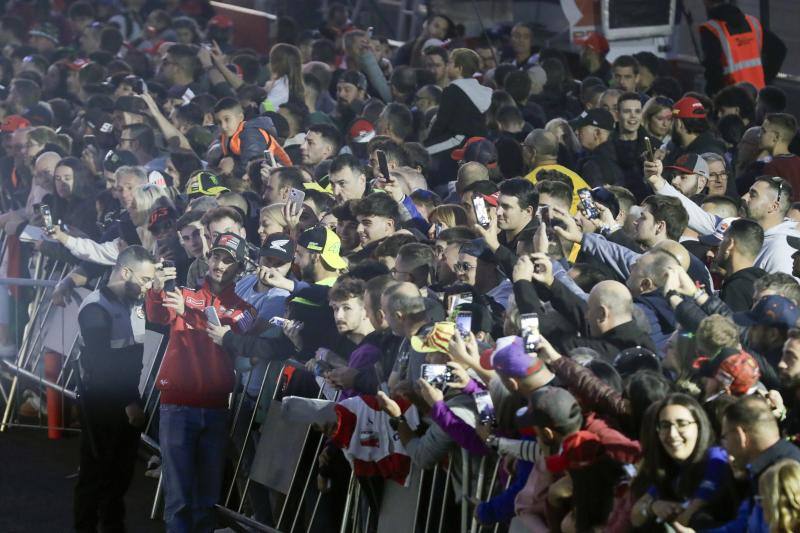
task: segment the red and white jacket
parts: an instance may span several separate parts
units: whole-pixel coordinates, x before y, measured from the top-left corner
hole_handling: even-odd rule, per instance
[[[211,408],[227,408],[228,396],[234,389],[235,379],[233,358],[222,347],[215,345],[206,332],[207,319],[204,311],[206,307],[213,306],[216,310],[221,324],[231,326],[233,330],[242,333],[248,331],[253,324],[257,315],[252,306],[237,296],[234,283],[224,289],[221,294],[213,294],[206,280],[199,289],[180,288],[185,301],[185,310],[182,316],[162,305],[164,292],[147,291],[146,300],[147,319],[153,322],[170,326],[169,343],[155,384],[161,392],[161,403]]]
[[[390,479],[401,485],[407,485],[411,464],[411,460],[402,443],[397,432],[389,424],[389,415],[382,411],[375,396],[369,395],[350,397],[342,401],[335,406],[338,422],[332,441],[336,446],[342,449],[346,458],[350,462],[356,476],[363,477],[379,476],[385,479]],[[401,406],[408,423],[413,427],[419,423],[419,418],[415,407],[406,404]]]

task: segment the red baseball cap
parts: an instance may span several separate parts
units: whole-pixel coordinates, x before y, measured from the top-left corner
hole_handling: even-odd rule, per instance
[[[482,194],[483,197],[486,203],[494,207],[498,207],[499,201],[499,192],[496,192],[490,195]]]
[[[551,456],[546,458],[546,466],[549,471],[555,473],[584,468],[594,464],[602,456],[604,449],[603,445],[599,437],[595,434],[589,431],[581,430],[565,438],[562,444],[562,452],[558,455]]]
[[[727,386],[732,394],[738,396],[746,394],[754,387],[758,384],[760,377],[760,370],[756,361],[749,353],[743,351],[725,358],[721,363],[715,375],[715,379]]]
[[[707,111],[699,99],[692,97],[683,97],[674,104],[672,109],[674,117],[683,119],[698,118],[705,118],[707,115]]]
[[[68,69],[74,71],[78,71],[90,63],[90,60],[79,58],[72,61],[65,62]]]
[[[349,138],[358,143],[366,143],[376,136],[375,128],[371,122],[365,119],[361,118],[355,120],[351,125],[348,131]]]
[[[30,121],[22,116],[18,115],[12,115],[5,117],[0,125],[0,132],[10,133],[16,131],[17,129],[30,127],[31,125]]]
[[[216,15],[210,19],[208,23],[209,26],[216,26],[225,29],[233,28],[234,24],[231,18],[225,15]]]
[[[584,39],[579,43],[584,47],[588,48],[603,56],[605,56],[610,51],[610,46],[605,36],[600,33],[592,32]]]

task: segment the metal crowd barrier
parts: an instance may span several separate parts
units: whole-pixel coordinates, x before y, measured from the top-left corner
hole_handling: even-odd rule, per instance
[[[267,362],[256,397],[247,397],[253,371],[249,372],[231,399],[231,447],[229,480],[223,488],[222,501],[217,507],[219,520],[237,530],[273,532],[327,531],[331,523],[320,523],[319,510],[325,496],[316,489],[317,460],[326,439],[308,426],[301,428],[281,419],[280,406],[281,388],[289,371],[304,372],[301,364],[291,361]],[[327,521],[338,521],[340,533],[406,531],[441,533],[447,524],[457,519],[461,533],[485,531],[472,516],[469,498],[486,499],[504,488],[497,485],[500,461],[495,456],[481,458],[473,481],[471,464],[476,460],[461,450],[451,453],[446,466],[441,464],[426,472],[414,467],[409,474],[410,487],[404,488],[390,481],[383,482],[382,501],[369,501],[370,491],[362,489],[362,482],[351,471],[340,516],[327,516]],[[66,274],[68,265],[39,256],[36,260],[32,279],[3,279],[1,284],[33,287],[35,291],[29,306],[29,315],[16,360],[0,366],[12,374],[10,390],[2,392],[6,401],[0,431],[13,427],[46,427],[40,414],[38,426],[15,420],[22,382],[33,384],[40,399],[44,391],[60,396],[61,421],[66,420],[64,409],[73,402],[79,402],[78,380],[72,364],[78,356],[77,302],[64,309],[54,306],[52,295],[56,283]],[[159,392],[155,385],[167,343],[164,336],[148,330],[140,388],[147,420],[142,435],[142,443],[155,454],[160,454],[157,431]],[[248,499],[256,483],[267,489],[272,525],[254,520],[253,500]],[[43,375],[43,360],[49,353],[61,354],[58,368],[50,375]],[[154,494],[151,518],[158,520],[163,488],[160,478]],[[338,398],[335,393],[320,381],[318,397]],[[49,430],[74,431],[78,428],[62,425],[52,428],[52,421]],[[459,485],[455,477],[458,458],[461,464]],[[80,289],[78,294],[84,298],[90,290]],[[408,525],[408,529],[401,528],[397,516]],[[2,239],[0,254],[6,249]],[[452,489],[460,487],[458,495]]]

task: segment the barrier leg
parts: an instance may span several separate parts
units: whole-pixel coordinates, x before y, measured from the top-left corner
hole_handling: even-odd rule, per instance
[[[48,437],[50,439],[60,439],[62,435],[62,399],[58,391],[48,387],[46,395],[47,395]],[[56,352],[50,351],[46,351],[44,357],[44,369],[46,379],[54,381],[58,379],[62,364],[62,355]]]

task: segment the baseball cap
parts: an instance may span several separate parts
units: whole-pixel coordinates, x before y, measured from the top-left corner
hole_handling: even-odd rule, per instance
[[[604,187],[596,187],[591,190],[591,196],[594,201],[603,205],[609,210],[614,218],[618,216],[620,209],[619,201],[614,194]]]
[[[604,454],[604,446],[598,436],[594,433],[585,430],[581,430],[568,436],[563,440],[561,448],[561,453],[547,457],[545,461],[547,470],[553,473],[557,473],[584,468],[590,466],[596,462]]]
[[[357,118],[351,125],[348,131],[348,135],[352,142],[359,143],[366,143],[376,136],[374,125],[366,119],[362,118]]]
[[[109,150],[106,154],[103,160],[103,167],[105,171],[112,172],[116,172],[116,170],[123,166],[132,166],[137,165],[138,162],[135,156],[132,152],[123,150]]]
[[[236,233],[221,233],[214,242],[211,248],[211,251],[218,250],[223,250],[228,253],[239,263],[244,263],[247,252],[247,246],[245,240]]]
[[[139,97],[133,96],[119,96],[115,103],[114,110],[117,111],[125,112],[142,115],[146,115],[146,104]]]
[[[38,25],[29,31],[28,35],[32,37],[43,37],[48,39],[57,44],[59,43],[59,32],[57,28],[51,23],[46,22]]]
[[[738,217],[728,217],[723,219],[722,219],[716,224],[714,232],[711,234],[699,236],[698,239],[700,243],[709,246],[717,246],[721,243],[725,233],[732,222],[738,219]]]
[[[217,176],[210,172],[201,170],[196,172],[190,176],[186,190],[186,194],[191,197],[202,195],[211,196],[215,196],[224,192],[228,192],[229,189],[221,185]]]
[[[800,316],[800,311],[797,306],[792,301],[785,297],[777,295],[771,295],[761,298],[755,305],[752,310],[744,312],[734,313],[733,318],[734,322],[741,326],[750,326],[759,325],[771,327],[777,327],[789,329],[795,327]]]
[[[544,362],[536,357],[526,353],[522,338],[518,336],[508,336],[499,338],[493,352],[486,351],[481,357],[481,366],[488,370],[494,370],[506,377],[517,378],[522,378],[536,374],[545,368]]]
[[[368,86],[366,77],[361,72],[357,71],[347,71],[342,74],[338,80],[338,83],[348,83],[353,85],[362,90],[366,90]]]
[[[295,396],[286,396],[281,401],[281,416],[285,419],[293,422],[305,424],[315,424],[324,425],[329,423],[335,424],[338,419],[335,408],[335,404],[333,401],[311,398],[306,398]]]
[[[8,133],[13,132],[21,128],[27,128],[31,126],[31,124],[29,120],[20,115],[11,115],[6,117],[5,117],[0,125],[0,132],[4,132]]]
[[[733,395],[743,395],[748,393],[758,384],[760,377],[760,370],[756,361],[749,353],[742,351],[724,359],[720,364],[714,376],[714,378],[728,388]]]
[[[603,56],[604,56],[609,52],[610,48],[609,43],[605,36],[597,32],[591,32],[587,37],[580,42],[581,46],[592,50]]]
[[[229,29],[233,27],[234,23],[232,19],[225,15],[216,15],[210,19],[207,26],[214,26],[225,29]]]
[[[426,334],[412,336],[410,340],[411,347],[416,351],[422,353],[431,353],[438,352],[447,353],[449,343],[456,331],[455,323],[451,322],[436,322],[433,326]]]
[[[481,194],[481,195],[486,203],[493,207],[498,207],[499,203],[499,191],[488,195],[486,194]]]
[[[148,221],[148,229],[152,232],[156,232],[162,229],[165,224],[169,221],[175,221],[177,218],[177,211],[172,207],[168,207],[159,207],[151,211]]]
[[[545,386],[534,391],[529,398],[528,405],[519,409],[516,414],[517,423],[521,427],[529,427],[533,426],[548,427],[561,433],[567,433],[582,422],[582,415],[580,406],[574,396],[567,390],[559,387]]]
[[[101,133],[110,134],[113,132],[113,119],[110,113],[107,112],[100,108],[90,108],[85,114],[85,119],[88,126],[97,134]]]
[[[80,70],[91,62],[87,59],[83,58],[78,58],[71,61],[64,61],[64,63],[70,71],[78,71]]]
[[[481,238],[477,238],[465,243],[460,248],[458,252],[475,257],[480,260],[491,262],[495,262],[496,260],[494,253],[488,246],[485,240]]]
[[[338,236],[328,228],[323,226],[316,226],[308,229],[299,236],[298,245],[321,254],[322,258],[329,267],[339,270],[347,267],[347,262],[340,256],[341,242]]]
[[[594,126],[604,130],[610,131],[614,129],[615,122],[612,114],[607,110],[600,108],[596,108],[584,111],[583,111],[577,118],[570,122],[570,126],[575,130],[579,129],[586,126]]]
[[[661,368],[659,359],[654,352],[641,346],[636,346],[621,351],[616,355],[613,361],[613,366],[623,378],[631,375],[640,370],[652,370],[660,372]]]
[[[451,158],[457,161],[474,162],[478,162],[484,165],[488,168],[492,168],[497,165],[498,157],[498,153],[494,143],[483,137],[470,137],[466,142],[462,148],[454,149],[451,153]]]
[[[677,118],[706,118],[707,112],[704,106],[697,98],[688,96],[682,98],[675,103],[672,108],[673,116]]]
[[[40,102],[33,105],[23,113],[24,118],[28,119],[32,125],[49,126],[53,123],[53,113],[49,105]]]
[[[260,250],[260,257],[271,257],[279,259],[286,263],[291,262],[294,257],[294,244],[288,234],[280,233],[274,233],[269,235]]]
[[[682,174],[696,174],[709,178],[709,168],[707,163],[703,158],[696,154],[692,153],[686,153],[677,158],[673,165],[665,166],[663,170],[673,170]]]

